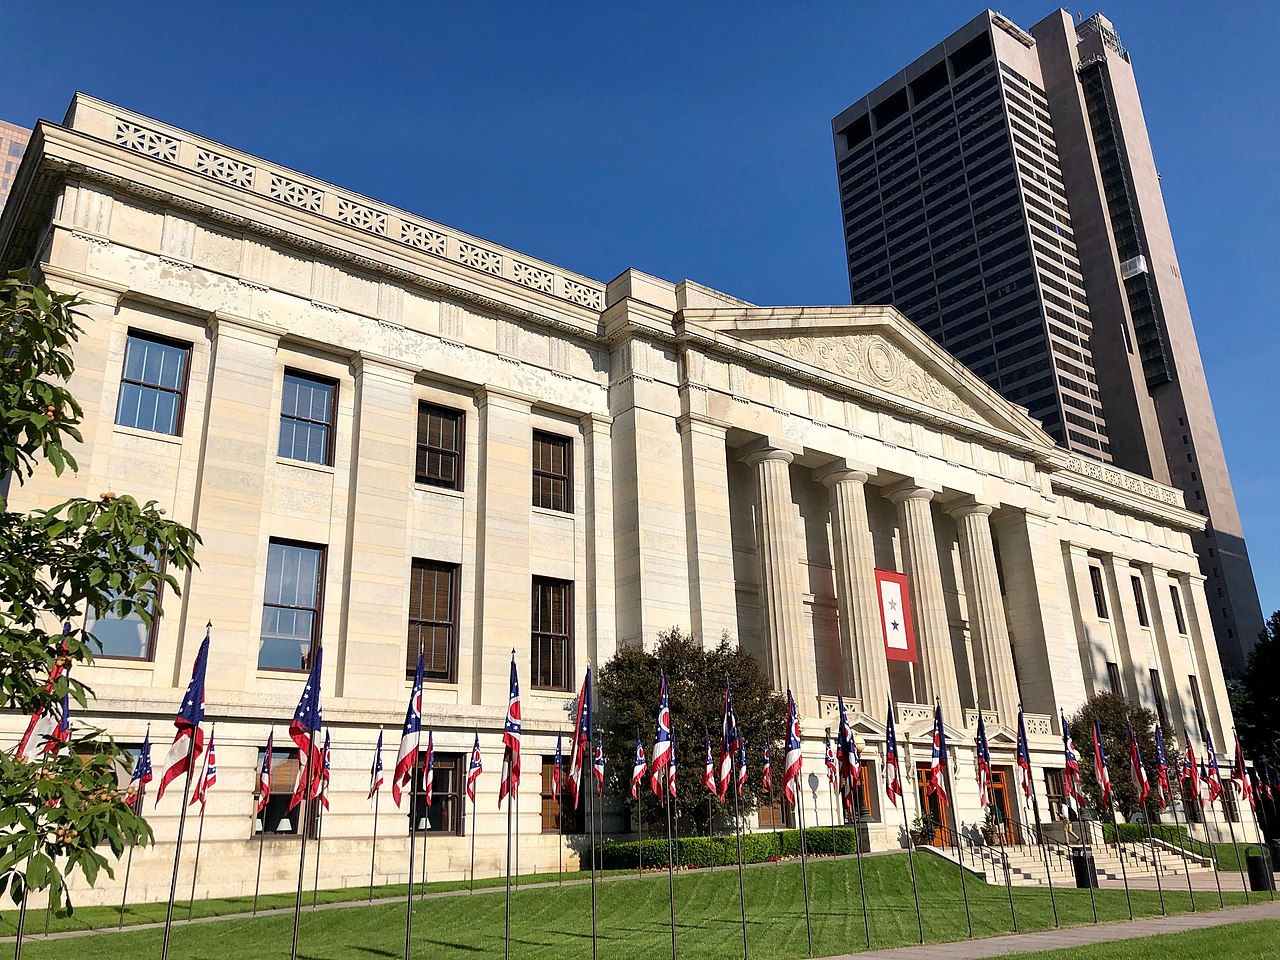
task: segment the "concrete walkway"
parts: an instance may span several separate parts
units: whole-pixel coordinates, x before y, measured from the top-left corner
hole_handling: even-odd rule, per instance
[[[1219,926],[1242,921],[1280,918],[1280,901],[1255,905],[1230,908],[1209,913],[1187,914],[999,937],[847,954],[827,960],[969,960],[1080,946]]]

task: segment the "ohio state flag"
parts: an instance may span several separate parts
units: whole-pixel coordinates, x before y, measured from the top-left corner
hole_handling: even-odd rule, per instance
[[[918,660],[906,575],[894,572],[875,569],[876,593],[879,605],[886,656],[889,660],[914,663]]]

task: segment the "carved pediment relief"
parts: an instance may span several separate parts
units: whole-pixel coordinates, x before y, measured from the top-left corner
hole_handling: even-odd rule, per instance
[[[758,346],[805,364],[878,388],[895,395],[911,399],[930,407],[965,419],[979,419],[972,406],[893,342],[878,334],[866,333],[817,338],[801,336],[753,340]]]

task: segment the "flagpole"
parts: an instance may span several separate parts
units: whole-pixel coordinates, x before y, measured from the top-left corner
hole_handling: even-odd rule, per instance
[[[127,897],[133,854],[136,843],[130,845],[124,878],[118,929],[123,929]],[[144,805],[146,784],[142,783],[139,787],[139,791],[136,799],[137,811],[141,811]]]
[[[853,808],[853,829],[855,840],[855,853],[858,871],[860,894],[864,923],[864,931],[867,949],[871,950],[871,942],[869,926],[869,916],[865,886],[865,878],[863,870],[863,854],[861,848],[859,818],[858,812],[859,799],[853,791],[857,789],[856,779],[850,791],[851,804]],[[840,770],[842,759],[837,763],[837,775],[841,777]]]
[[[318,896],[318,883],[322,852],[322,841],[323,821],[326,810],[324,803],[319,805],[317,821],[316,854],[313,881],[312,909],[316,907]]]
[[[1009,864],[1005,849],[1005,823],[999,823],[996,831],[999,842],[1000,852],[1005,881],[1010,907],[1012,924],[1014,933],[1018,933],[1018,927],[1014,905]]]
[[[831,853],[834,859],[837,853],[836,846],[835,794],[835,785],[831,778],[828,776],[829,796],[829,810],[831,841]]]
[[[730,776],[734,782],[734,815],[740,902],[744,955],[744,960],[748,960],[748,944],[747,923],[745,909],[745,893],[743,873],[741,829],[741,823],[739,814],[740,804],[740,789],[739,782],[733,769],[734,761],[730,756]]]
[[[409,960],[411,948],[412,933],[414,869],[415,865],[417,816],[416,804],[418,793],[418,778],[416,766],[417,755],[420,750],[420,729],[414,753],[414,764],[410,769],[410,801],[408,823],[409,857],[407,877],[405,960]],[[396,780],[393,786],[400,781]]]
[[[162,946],[161,960],[168,960],[168,954],[179,870],[182,843],[193,772],[192,767],[198,727],[190,732],[184,781],[184,789],[175,847],[174,862],[171,881]]]
[[[470,826],[471,839],[469,879],[469,892],[474,893],[475,846],[477,827],[477,806],[475,797],[473,792],[472,799],[473,814]]]
[[[909,867],[912,881],[913,895],[918,926],[920,944],[924,945],[924,935],[916,872],[914,868],[913,845],[910,831],[908,813],[904,797],[900,797],[902,801],[902,809],[907,847]]]
[[[944,823],[943,829],[954,833],[957,850],[957,861],[961,882],[962,894],[965,907],[968,937],[972,939],[973,933],[970,906],[967,894],[967,886],[964,866],[962,860],[961,838],[958,831],[954,831]],[[948,750],[948,756],[940,757],[939,762],[942,768],[943,776],[946,783],[947,799],[946,807],[950,808],[952,821],[955,822],[955,812],[952,800],[955,796],[954,788],[950,773],[950,759]],[[942,722],[940,704],[935,701],[938,712],[937,733],[940,738],[939,742],[945,742],[945,733]]]
[[[1121,845],[1118,820],[1114,798],[1109,797],[1108,803],[1112,817],[1117,849],[1122,872],[1122,877],[1125,889],[1127,907],[1130,921],[1134,919],[1130,891],[1127,879],[1127,869],[1124,862],[1123,851]]]
[[[376,851],[381,790],[378,789],[374,791],[374,816],[371,849],[370,875],[369,894],[369,902],[372,903],[373,899],[374,882],[376,861]]]
[[[260,889],[260,884],[263,855],[265,843],[266,830],[265,805],[262,811],[261,821],[262,826],[259,832],[259,852],[257,860],[257,867],[255,881],[255,889],[252,910],[252,914],[256,916]],[[255,821],[260,819],[255,811]]]
[[[506,881],[505,904],[504,939],[504,957],[509,960],[510,954],[510,923],[511,889],[512,837],[512,798],[508,795],[506,799],[507,812],[506,833]],[[406,960],[408,956],[408,947],[406,943]],[[506,774],[505,763],[504,759],[504,774]]]
[[[1054,920],[1055,929],[1060,927],[1052,876],[1052,871],[1047,851],[1041,841],[1042,835],[1042,827],[1037,795],[1032,777],[1028,774],[1028,781],[1031,787],[1031,799],[1033,815],[1036,827],[1036,837],[1046,868],[1046,874]]]
[[[309,767],[313,763],[314,753],[315,729],[308,730],[307,767],[299,770],[299,775],[306,778],[303,787],[299,862],[292,933],[291,960],[297,960],[297,953],[304,882],[306,846],[309,829],[309,818],[311,807],[311,784],[312,772]]]
[[[591,921],[592,959],[597,960],[598,953],[596,884],[596,864],[598,848],[596,837],[596,824],[594,796],[594,760],[592,760],[592,771],[589,776],[584,768],[580,775],[587,780],[587,818],[591,840],[590,847]],[[594,746],[588,737],[588,748],[594,751]]]
[[[1186,843],[1179,842],[1186,878],[1192,913],[1198,912],[1195,903],[1193,884],[1190,872],[1188,852]],[[1181,834],[1182,829],[1177,810],[1177,806],[1172,795],[1172,789],[1170,789],[1170,800],[1169,807],[1174,817],[1176,833]],[[1179,793],[1182,793],[1182,781],[1179,776]],[[1190,840],[1190,830],[1188,826],[1187,833],[1188,843]]]
[[[801,777],[797,776],[794,781],[797,789],[797,801],[795,805],[799,827],[802,868],[802,888],[804,896],[807,943],[807,956],[812,957],[812,935],[807,871],[807,848],[804,817],[804,804],[803,799],[804,785]]]
[[[1263,841],[1263,833],[1259,823],[1259,816],[1266,817],[1260,796],[1257,803],[1251,805],[1255,812],[1255,836],[1268,871],[1269,875],[1273,873],[1270,853]],[[1274,881],[1268,885],[1269,898],[1274,902]],[[1257,796],[1258,790],[1255,777],[1255,781],[1252,785],[1252,796]],[[1247,777],[1249,772],[1242,769],[1242,776]]]
[[[187,922],[191,921],[193,912],[195,891],[197,882],[203,831],[206,808],[206,802],[202,797],[197,838],[196,854],[194,863],[190,897],[188,903]]]
[[[1221,786],[1223,793],[1224,818],[1227,822],[1230,836],[1242,883],[1246,904],[1250,902],[1249,890],[1244,871],[1244,866],[1240,859],[1239,848],[1237,844],[1232,820],[1226,808],[1225,799],[1227,786],[1224,782]],[[1236,802],[1237,812],[1241,811],[1238,798]],[[1234,786],[1235,781],[1227,781]]]
[[[15,947],[14,960],[21,960],[22,947],[24,939],[25,923],[28,905],[29,891],[26,881],[26,873],[30,870],[31,854],[27,859],[27,867],[23,874],[23,886],[22,897],[19,908],[19,914],[15,934]],[[42,774],[47,764],[48,751],[42,748],[40,756],[40,769]],[[33,825],[38,830],[39,812],[41,808],[38,804],[33,813]],[[48,920],[48,909],[46,915],[46,924]]]
[[[663,782],[663,805],[665,810],[667,831],[668,863],[669,898],[670,921],[672,960],[676,960],[676,933],[674,899],[674,853],[672,837],[672,810],[673,802],[668,802],[667,795],[668,784]]]

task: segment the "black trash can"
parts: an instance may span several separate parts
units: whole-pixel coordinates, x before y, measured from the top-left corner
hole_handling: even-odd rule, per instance
[[[1260,852],[1256,854],[1249,854],[1246,859],[1250,887],[1251,891],[1269,891],[1275,889],[1274,878],[1266,851],[1262,848],[1257,848]]]
[[[1098,881],[1095,861],[1091,851],[1084,847],[1073,847],[1071,855],[1071,859],[1077,888],[1087,889],[1091,887],[1098,888]]]
[[[1280,840],[1272,840],[1269,845],[1271,857],[1272,871],[1274,873],[1280,871]]]

